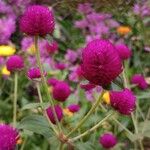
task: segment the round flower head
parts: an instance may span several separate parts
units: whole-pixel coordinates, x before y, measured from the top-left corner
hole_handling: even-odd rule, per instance
[[[41,36],[45,36],[47,34],[51,34],[53,32],[54,28],[54,17],[52,12],[48,7],[37,5],[32,5],[34,6],[29,6],[24,13],[20,20],[20,27],[21,31],[29,35],[33,36],[37,35]]]
[[[118,44],[120,45],[116,45],[116,48],[121,59],[121,60],[125,60],[131,57],[132,54],[130,49],[125,45],[123,44]]]
[[[56,69],[63,70],[66,68],[66,64],[62,63],[58,62],[60,63],[56,63],[55,65]]]
[[[18,138],[19,138],[19,134],[17,130],[14,128],[8,125],[2,124],[0,124],[0,150],[14,150],[16,146]]]
[[[56,123],[55,117],[52,107],[50,107],[46,109],[47,114],[49,118],[53,124],[57,124]],[[55,105],[54,108],[55,111],[59,122],[60,120],[61,122],[61,120],[63,117],[63,112],[62,108],[58,105]]]
[[[40,69],[38,68],[30,68],[27,73],[27,75],[29,79],[34,79],[32,80],[36,79],[40,79],[41,77]],[[46,72],[43,74],[46,75]]]
[[[53,95],[54,99],[62,102],[66,100],[69,96],[71,94],[71,90],[69,86],[66,82],[62,81],[58,82],[54,87],[53,90],[52,94],[53,92]]]
[[[48,53],[52,55],[53,54],[57,52],[58,50],[58,43],[54,41],[54,43],[53,41],[50,45],[47,41],[46,45],[46,49]]]
[[[93,40],[93,41],[88,43],[88,44],[84,49],[82,54],[82,58],[83,64],[81,65],[83,73],[83,76],[92,83],[98,85],[104,86],[110,84],[112,80],[113,80],[120,74],[122,70],[122,66],[121,61],[117,52],[115,48],[109,41],[105,40]]]
[[[111,106],[115,109],[120,113],[124,115],[130,115],[132,111],[133,112],[134,111],[136,104],[136,98],[134,94],[130,90],[126,88],[127,89],[125,89],[122,91],[111,91],[110,94],[110,100]]]
[[[21,70],[24,66],[24,62],[22,57],[18,55],[14,55],[10,57],[9,58],[6,63],[7,69],[8,71],[12,72],[17,70]]]
[[[80,106],[77,104],[72,104],[68,106],[69,111],[73,113],[78,112],[80,110]]]
[[[103,134],[99,139],[99,143],[105,148],[108,149],[114,147],[117,143],[117,139],[113,134],[109,133],[107,133]]]
[[[47,82],[49,84],[47,85],[54,86],[60,81],[55,78],[49,78]]]
[[[146,82],[144,78],[145,77],[140,74],[135,74],[131,79],[131,83],[134,84],[135,84],[140,88],[143,90],[147,88],[148,88],[148,84]]]

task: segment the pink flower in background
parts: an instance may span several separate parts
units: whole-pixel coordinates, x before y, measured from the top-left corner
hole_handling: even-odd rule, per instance
[[[11,72],[23,69],[24,66],[24,62],[22,57],[18,55],[14,55],[10,57],[9,58],[6,63],[7,69]]]
[[[48,116],[50,120],[53,124],[56,124],[56,121],[53,109],[51,106],[47,108],[46,111]],[[55,105],[54,108],[55,111],[59,122],[60,121],[61,121],[63,117],[63,112],[62,108],[58,105]]]
[[[125,89],[122,91],[111,91],[110,94],[110,98],[111,106],[120,113],[124,115],[130,115],[134,110],[136,106],[136,98],[134,94],[129,89]]]
[[[64,70],[66,68],[66,64],[59,62],[55,64],[55,68],[60,70]]]
[[[99,139],[99,142],[104,148],[109,149],[113,147],[117,144],[117,138],[111,133],[107,133],[103,134]]]
[[[82,3],[84,4],[79,4],[78,7],[78,11],[81,13],[87,14],[92,12],[93,10],[90,3]]]
[[[49,78],[47,82],[49,84],[47,85],[54,86],[60,81],[58,79],[54,78]]]
[[[66,60],[72,63],[76,61],[78,56],[77,54],[78,53],[72,50],[68,49],[66,54],[65,57]]]
[[[4,124],[0,124],[0,150],[14,150],[16,146],[18,138],[19,138],[19,134],[17,130],[17,129],[14,128],[9,125]]]
[[[52,11],[47,7],[39,5],[34,5],[29,7],[28,7],[24,13],[20,20],[20,30],[28,35],[35,36],[35,35],[44,36],[47,34],[52,34],[52,31],[53,33],[55,23],[54,22],[54,17]]]
[[[86,19],[81,20],[75,21],[75,27],[80,29],[84,29],[84,28],[88,27],[88,23]]]
[[[53,92],[52,93],[55,100],[62,102],[66,101],[69,96],[70,96],[71,92],[70,86],[68,85],[69,84],[63,81],[59,81],[61,82],[57,82],[53,89]]]
[[[144,76],[143,76],[140,74],[136,74],[132,76],[131,81],[132,84],[136,84],[137,86],[143,90],[148,88],[148,84],[147,84],[145,79]]]
[[[84,48],[82,58],[82,65],[81,65],[83,73],[83,76],[92,83],[98,85],[104,86],[110,84],[122,71],[122,66],[121,61],[117,52],[113,45],[108,41],[106,40],[93,40],[92,42],[88,43],[86,47]]]
[[[48,53],[52,55],[56,53],[58,50],[58,43],[55,41],[51,42],[53,43],[49,43],[47,42],[45,46]]]
[[[116,45],[116,48],[119,55],[121,59],[121,60],[125,60],[131,57],[132,53],[131,50],[126,46],[128,45],[122,44],[118,44],[120,45]]]
[[[77,104],[71,104],[66,108],[68,108],[70,112],[74,113],[79,111],[80,110],[80,106]]]

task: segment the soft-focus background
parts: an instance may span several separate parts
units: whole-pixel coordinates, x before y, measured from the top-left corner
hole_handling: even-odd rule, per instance
[[[26,104],[38,102],[37,92],[33,83],[29,81],[26,75],[27,69],[36,65],[34,55],[35,51],[33,42],[33,38],[25,35],[20,32],[18,23],[21,15],[29,5],[36,4],[47,5],[54,12],[56,24],[54,33],[52,37],[48,35],[44,39],[40,39],[39,43],[42,56],[42,61],[49,78],[54,77],[61,80],[67,80],[72,89],[72,94],[63,106],[64,108],[72,103],[80,104],[81,108],[77,114],[70,115],[69,113],[65,113],[66,117],[63,121],[64,124],[69,121],[72,126],[76,123],[81,116],[91,107],[91,103],[94,101],[93,92],[96,96],[101,89],[97,87],[91,90],[86,91],[80,88],[80,84],[87,82],[85,81],[81,81],[79,70],[79,66],[81,62],[81,52],[86,43],[94,39],[100,38],[109,40],[115,44],[125,43],[132,51],[132,57],[126,62],[127,70],[127,74],[129,81],[134,74],[142,74],[145,78],[146,82],[150,85],[150,5],[150,1],[146,0],[82,0],[0,0],[0,122],[11,123],[12,119],[13,80],[13,75],[7,70],[5,65],[8,58],[14,54],[20,54],[25,60],[26,64],[24,70],[20,72],[19,77],[18,106],[18,115],[17,120],[21,120],[26,116],[33,114],[37,114],[38,110],[33,108],[29,109],[30,105]],[[100,133],[106,129],[115,132],[119,138],[119,143],[115,149],[130,149],[131,139],[124,136],[125,133],[111,122],[105,122],[102,130],[98,131],[91,135],[76,143],[79,150],[92,150],[101,149],[97,139]],[[30,150],[45,150],[50,148],[53,150],[56,148],[55,141],[57,140],[52,136],[48,137],[55,147],[49,146],[48,141],[43,138],[44,132],[40,132],[32,126],[30,126],[35,133],[28,130],[23,130],[21,134],[23,141],[26,141],[25,149]],[[150,92],[149,88],[142,90],[137,87],[131,85],[138,98],[138,103],[140,111],[139,119],[139,126],[141,126],[140,121],[147,119],[148,120],[149,116],[147,116],[150,105]],[[146,132],[143,143],[146,150],[150,149],[150,129],[145,127]],[[102,118],[104,114],[101,112],[97,112],[99,113],[94,115],[84,127],[90,127],[93,122],[96,122],[97,118]],[[131,121],[128,117],[120,117],[121,122],[131,130],[132,130]],[[116,82],[112,84],[112,89],[120,89],[120,86]],[[53,52],[46,46],[48,42],[53,44]],[[20,124],[27,129],[25,121]],[[150,121],[147,122],[146,126],[150,126]],[[40,125],[37,125],[40,131],[41,130]]]

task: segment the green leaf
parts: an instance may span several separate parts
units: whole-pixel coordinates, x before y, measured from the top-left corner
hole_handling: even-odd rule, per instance
[[[44,117],[40,115],[31,115],[29,116],[28,116],[22,119],[20,123],[18,125],[18,129],[25,129],[33,132],[39,134],[43,135],[46,138],[50,138],[52,135],[52,131],[49,126],[48,122],[45,117]]]
[[[34,109],[40,107],[44,107],[44,108],[48,106],[50,104],[48,103],[28,103],[30,104],[25,104],[27,105],[23,106],[22,110],[30,109]]]

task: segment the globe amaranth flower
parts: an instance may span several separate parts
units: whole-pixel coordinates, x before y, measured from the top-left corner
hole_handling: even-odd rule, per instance
[[[80,84],[80,88],[85,89],[83,90],[87,91],[91,90],[96,87],[96,85],[94,84],[89,83],[87,84]]]
[[[131,81],[132,84],[136,84],[137,86],[143,90],[149,87],[148,86],[148,85],[145,80],[144,76],[143,76],[140,74],[136,74],[132,76]]]
[[[40,69],[38,68],[30,68],[27,73],[28,78],[32,80],[33,78],[33,80],[37,80],[41,78],[41,76]],[[46,72],[44,72],[44,76],[46,76]]]
[[[118,44],[120,45],[116,45],[116,48],[121,59],[121,60],[125,60],[131,57],[132,54],[130,49],[124,44]]]
[[[53,54],[55,54],[58,50],[58,43],[55,41],[54,41],[50,44],[47,42],[45,46],[48,53],[52,55]]]
[[[19,134],[17,130],[9,125],[4,124],[0,124],[0,150],[14,150],[16,146],[17,142],[17,141],[19,138]]]
[[[132,91],[126,88],[127,89],[125,89],[122,91],[111,91],[110,94],[110,102],[112,107],[120,113],[124,115],[130,115],[134,110],[136,106],[136,98],[134,94],[133,95]]]
[[[54,86],[60,81],[58,79],[54,78],[49,78],[47,82],[49,84],[47,85]]]
[[[99,139],[99,142],[104,148],[109,149],[113,147],[117,144],[117,138],[111,133],[107,133],[103,134]]]
[[[117,52],[114,46],[109,41],[105,40],[100,40],[96,39],[98,40],[94,40],[88,43],[86,47],[84,49],[82,55],[82,65],[81,65],[83,73],[83,76],[92,83],[98,85],[105,86],[111,83],[111,81],[115,79],[122,71],[122,66],[121,61]]]
[[[18,55],[12,55],[14,56],[10,56],[6,63],[7,69],[7,70],[11,72],[15,71],[20,70],[24,67],[24,62],[22,57]]]
[[[53,88],[53,92],[52,92],[54,99],[59,101],[63,102],[68,98],[71,93],[71,90],[69,85],[67,85],[69,84],[63,81],[61,81],[57,83]]]
[[[60,70],[64,70],[66,68],[66,64],[59,62],[55,64],[55,68]]]
[[[44,36],[47,34],[52,34],[52,33],[54,29],[54,17],[52,12],[48,7],[39,5],[32,5],[34,6],[29,6],[24,13],[20,20],[20,30],[28,35],[35,36],[35,35]]]
[[[53,110],[52,106],[51,108],[51,106],[46,109],[47,114],[50,120],[53,124],[56,124],[56,118],[55,120],[54,109],[55,110],[57,118],[58,118],[58,121],[61,121],[63,117],[63,112],[62,108],[58,105],[55,105]]]
[[[80,106],[77,104],[71,104],[66,108],[68,108],[70,112],[74,113],[79,111],[80,110]]]

